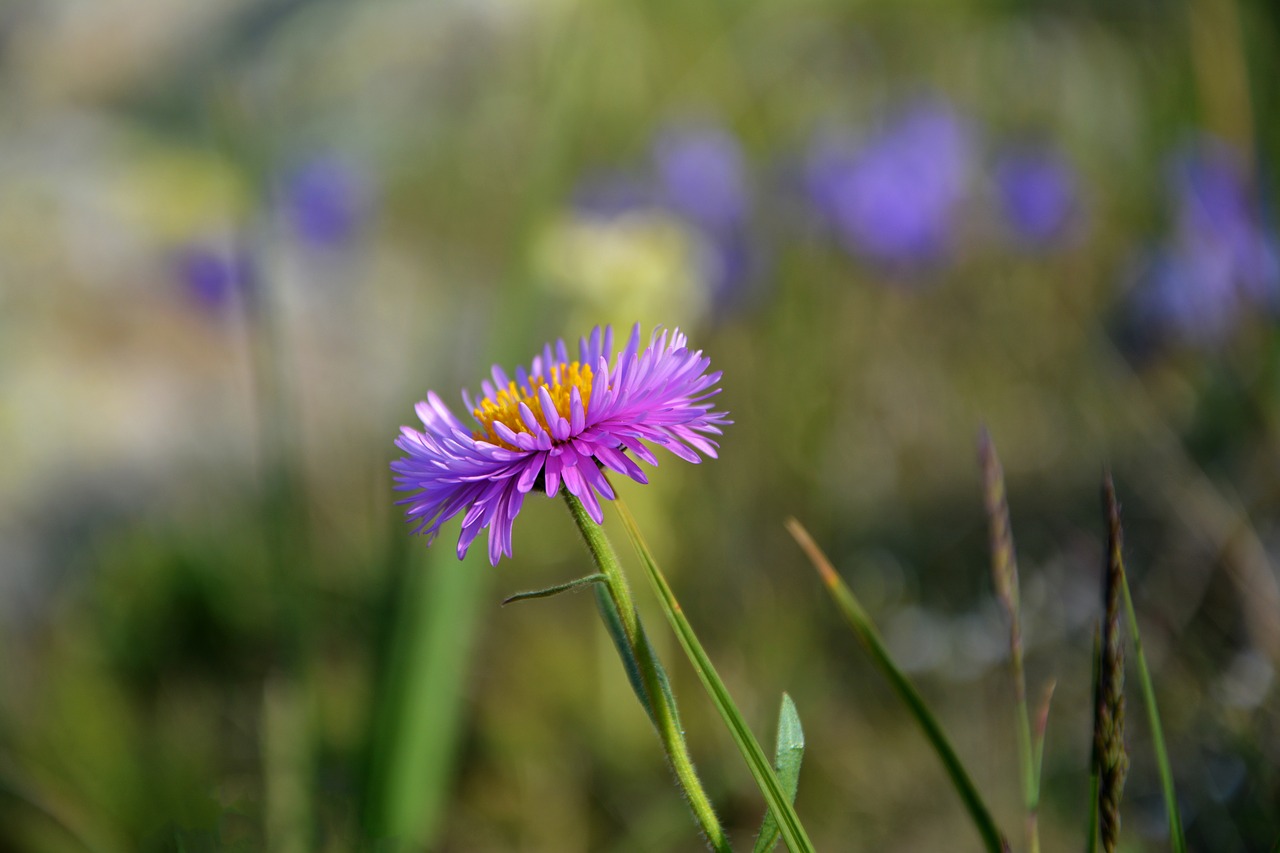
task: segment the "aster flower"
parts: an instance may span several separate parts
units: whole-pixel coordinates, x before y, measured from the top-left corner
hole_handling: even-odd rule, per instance
[[[489,528],[488,550],[491,564],[511,553],[512,526],[526,495],[537,488],[554,497],[562,485],[580,501],[597,525],[604,520],[598,497],[615,498],[606,469],[646,484],[647,477],[632,456],[655,466],[658,461],[648,444],[661,446],[688,462],[700,462],[700,453],[715,458],[720,425],[729,423],[724,412],[715,411],[709,399],[719,392],[720,372],[707,373],[709,358],[689,349],[681,332],[655,332],[642,352],[638,324],[622,353],[612,356],[612,328],[596,328],[579,343],[577,359],[571,360],[563,340],[549,345],[512,379],[498,365],[481,385],[483,396],[477,400],[464,391],[463,400],[473,420],[464,425],[433,391],[415,408],[425,430],[403,427],[395,444],[405,455],[391,463],[397,489],[414,493],[401,501],[416,532],[434,537],[443,523],[465,510],[456,552],[461,559],[482,529]]]

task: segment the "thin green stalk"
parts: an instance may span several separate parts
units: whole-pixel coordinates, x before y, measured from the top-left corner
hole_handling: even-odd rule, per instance
[[[633,545],[645,566],[666,616],[694,668],[734,739],[770,809],[777,818],[781,834],[791,853],[812,853],[814,848],[805,831],[786,791],[705,652],[623,501],[619,498],[614,503]]]
[[[1017,741],[1026,818],[1028,846],[1030,853],[1040,853],[1038,827],[1039,776],[1036,755],[1037,749],[1033,744],[1026,688],[1020,608],[1019,575],[1013,538],[1003,469],[989,434],[984,428],[979,435],[979,454],[983,477],[984,502],[989,522],[989,535],[994,587],[1009,619],[1010,659],[1014,689]]]
[[[1134,649],[1134,653],[1157,760],[1169,827],[1171,848],[1174,853],[1186,853],[1187,849],[1179,812],[1171,767],[1166,747],[1152,679],[1146,661],[1138,628],[1134,606],[1126,576],[1122,576],[1122,591]]]
[[[1172,771],[1167,752],[1153,684],[1143,649],[1135,610],[1121,552],[1120,512],[1111,475],[1107,472],[1104,478],[1103,496],[1110,529],[1111,548],[1134,649],[1134,653],[1157,760],[1169,827],[1172,853],[1185,853],[1186,847],[1178,806]]]
[[[565,489],[563,493],[571,514],[599,570],[605,577],[605,584],[620,619],[623,634],[634,656],[648,700],[648,707],[680,786],[711,847],[720,853],[732,853],[728,838],[720,823],[696,773],[680,724],[673,697],[667,687],[652,648],[644,637],[628,584],[616,554],[603,529],[592,520],[579,500]]]
[[[838,607],[860,641],[913,715],[937,754],[968,811],[987,849],[993,853],[1003,853],[1009,849],[1008,844],[937,721],[912,683],[893,661],[868,615],[805,529],[796,519],[788,519],[787,528],[818,571]]]

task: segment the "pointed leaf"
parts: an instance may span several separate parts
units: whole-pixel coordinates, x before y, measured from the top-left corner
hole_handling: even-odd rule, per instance
[[[775,767],[780,781],[790,801],[794,803],[805,745],[803,730],[793,702],[787,693],[783,693],[779,717],[775,754]],[[773,812],[768,810],[752,853],[765,853],[773,849],[780,835],[778,824]]]

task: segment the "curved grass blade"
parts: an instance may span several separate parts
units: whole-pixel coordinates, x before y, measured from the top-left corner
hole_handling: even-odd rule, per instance
[[[1169,828],[1172,853],[1185,853],[1186,847],[1171,767],[1166,747],[1153,684],[1141,641],[1135,610],[1122,559],[1117,547],[1117,558],[1121,591],[1134,650],[1134,655],[1156,755]],[[1111,536],[1118,539],[1120,532],[1119,508],[1111,475],[1108,471],[1104,477],[1104,499]]]
[[[515,602],[540,598],[549,597],[566,592],[576,590],[587,585],[605,582],[608,578],[602,573],[597,573],[567,582],[542,589],[517,593],[507,597],[500,603],[504,606]]]
[[[818,571],[840,611],[872,658],[911,712],[937,754],[968,811],[987,849],[993,853],[1002,853],[1009,849],[1007,841],[996,825],[989,811],[935,718],[914,686],[892,660],[873,624],[851,591],[839,576],[803,526],[794,518],[787,521],[787,528]]]
[[[786,794],[793,803],[798,789],[799,774],[805,748],[804,733],[794,703],[784,691],[780,708],[775,750],[775,769]],[[773,849],[780,835],[776,818],[770,809],[766,814],[752,853],[767,853]]]
[[[657,593],[664,612],[694,668],[733,737],[766,801],[769,808],[777,817],[780,832],[791,853],[813,853],[814,849],[782,785],[759,744],[744,720],[693,631],[670,587],[643,539],[633,518],[621,499],[617,499],[613,503]]]

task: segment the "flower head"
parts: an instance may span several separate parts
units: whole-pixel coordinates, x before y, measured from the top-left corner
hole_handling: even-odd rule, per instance
[[[220,312],[253,288],[256,277],[253,261],[247,254],[233,249],[222,251],[211,245],[193,243],[184,247],[178,252],[175,262],[177,275],[190,298],[202,309],[214,313]]]
[[[319,156],[306,161],[288,176],[284,190],[284,201],[287,214],[297,234],[305,243],[319,247],[333,247],[345,245],[358,231],[370,208],[369,190],[364,177],[353,164],[336,156]]]
[[[1077,214],[1076,177],[1070,165],[1060,153],[1050,148],[1031,148],[1008,153],[1000,159],[995,169],[995,183],[1005,221],[1015,237],[1029,247],[1048,247],[1069,231]]]
[[[939,260],[949,251],[959,206],[965,198],[972,168],[972,145],[967,124],[944,102],[924,101],[911,106],[866,140],[844,135],[821,137],[810,153],[806,169],[806,190],[819,218],[851,252],[890,266],[912,265]]]
[[[750,204],[746,162],[737,138],[727,130],[711,124],[668,128],[656,138],[653,151],[655,171],[663,200],[673,210],[712,236],[730,236],[745,224],[749,214]]]
[[[462,397],[472,419],[464,425],[433,391],[415,408],[425,430],[403,427],[395,445],[406,454],[391,463],[397,489],[414,493],[401,501],[417,532],[433,537],[444,522],[465,510],[457,550],[460,559],[483,528],[489,528],[489,559],[495,566],[502,554],[511,555],[512,525],[526,495],[537,487],[554,497],[562,486],[580,500],[596,523],[604,521],[597,495],[613,500],[615,494],[605,475],[606,468],[646,484],[646,476],[632,456],[656,466],[657,460],[648,444],[661,446],[689,462],[700,462],[699,453],[715,458],[719,426],[728,423],[725,413],[714,410],[709,399],[719,392],[720,372],[706,373],[710,361],[699,351],[690,351],[681,332],[655,332],[642,352],[638,324],[621,354],[612,355],[612,328],[596,328],[579,343],[577,359],[571,360],[563,340],[549,345],[512,379],[498,365],[481,385],[484,396],[475,400],[464,390]]]
[[[1195,345],[1211,345],[1223,342],[1250,314],[1275,312],[1280,306],[1280,244],[1263,215],[1263,210],[1237,152],[1222,142],[1203,140],[1185,147],[1172,161],[1170,171],[1171,192],[1176,208],[1175,227],[1162,245],[1141,266],[1131,298],[1133,318],[1146,336],[1155,339],[1171,339]]]

